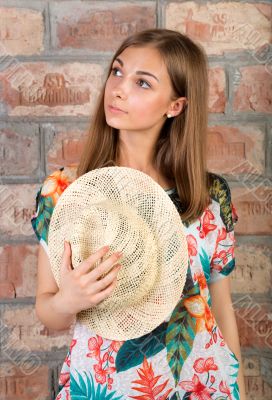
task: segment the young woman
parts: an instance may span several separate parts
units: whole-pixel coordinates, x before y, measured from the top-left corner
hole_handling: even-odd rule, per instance
[[[115,268],[102,279],[98,281],[99,276],[108,271],[120,256],[116,253],[107,258],[89,273],[90,266],[106,255],[107,249],[102,248],[85,260],[73,271],[71,264],[71,247],[66,242],[62,263],[60,288],[57,286],[51,271],[47,253],[48,228],[53,210],[59,197],[68,185],[81,175],[94,169],[112,165],[131,167],[150,175],[168,194],[178,210],[186,231],[190,261],[185,288],[181,294],[179,313],[169,320],[175,333],[173,337],[160,329],[160,339],[157,330],[136,340],[114,341],[98,336],[76,321],[73,338],[60,375],[58,399],[178,399],[245,399],[241,354],[235,317],[231,299],[229,274],[234,268],[234,225],[238,218],[231,200],[230,190],[226,180],[220,176],[208,172],[206,167],[207,103],[208,92],[207,63],[203,50],[187,37],[177,32],[164,29],[154,29],[137,33],[125,40],[113,57],[105,84],[102,89],[86,146],[78,166],[71,166],[59,169],[48,176],[38,192],[36,213],[32,220],[32,225],[40,243],[36,305],[37,315],[44,325],[52,329],[61,330],[69,327],[79,311],[90,307],[94,307],[111,294],[116,284],[119,267]],[[154,346],[159,339],[161,346]]]

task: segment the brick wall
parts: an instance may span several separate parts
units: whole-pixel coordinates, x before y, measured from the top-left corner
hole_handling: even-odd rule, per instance
[[[184,32],[203,44],[209,56],[210,97],[209,104],[209,168],[227,178],[232,190],[232,197],[240,218],[236,228],[237,246],[236,252],[237,268],[232,275],[233,299],[238,321],[244,360],[248,400],[272,399],[271,349],[272,345],[271,294],[271,242],[270,238],[272,222],[271,143],[272,79],[271,8],[270,1],[146,1],[54,1],[0,0],[0,191],[1,195],[0,208],[1,221],[0,240],[0,331],[2,342],[0,361],[0,398],[5,400],[18,399],[44,400],[53,398],[59,371],[72,335],[72,330],[60,333],[48,330],[37,319],[34,312],[37,253],[38,246],[30,225],[30,218],[35,208],[35,194],[45,176],[58,167],[78,160],[90,116],[109,60],[114,49],[128,34],[150,27],[166,27]],[[63,88],[54,92],[56,86]]]

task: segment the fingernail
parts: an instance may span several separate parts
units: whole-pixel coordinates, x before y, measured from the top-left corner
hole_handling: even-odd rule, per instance
[[[104,246],[103,249],[103,251],[108,251],[110,247],[111,246],[106,245],[108,246]]]

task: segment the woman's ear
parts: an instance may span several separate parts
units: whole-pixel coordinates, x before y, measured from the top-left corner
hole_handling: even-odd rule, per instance
[[[188,102],[186,97],[180,97],[171,102],[169,109],[168,107],[167,116],[170,117],[174,117],[178,115],[184,111],[186,107]]]

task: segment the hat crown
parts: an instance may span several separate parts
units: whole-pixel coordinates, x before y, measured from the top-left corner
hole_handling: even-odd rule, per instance
[[[118,277],[118,285],[115,289],[114,298],[107,298],[97,307],[102,309],[111,306],[123,304],[127,307],[138,303],[155,286],[158,272],[152,265],[157,264],[157,246],[154,234],[144,219],[135,212],[132,208],[117,202],[110,202],[107,200],[83,207],[75,221],[71,221],[71,228],[68,239],[71,245],[72,253],[72,264],[75,269],[80,263],[85,260],[94,253],[106,243],[110,243],[110,249],[104,258],[104,260],[114,253],[115,249],[125,249],[125,257],[121,260],[122,268],[119,272]],[[90,270],[98,267],[103,260],[102,259],[90,266]],[[137,264],[137,268],[130,268],[132,264]],[[133,219],[133,225],[128,222]],[[133,290],[133,296],[130,295]]]

